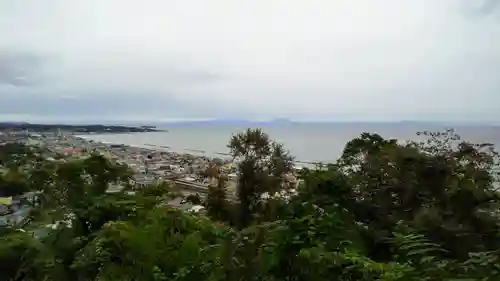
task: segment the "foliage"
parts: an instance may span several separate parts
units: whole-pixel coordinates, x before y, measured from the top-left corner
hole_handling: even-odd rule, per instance
[[[205,203],[208,216],[187,213],[161,204],[180,195],[166,183],[157,183],[128,194],[129,187],[118,193],[105,192],[111,184],[128,186],[131,173],[126,167],[114,164],[97,154],[86,159],[58,163],[40,162],[25,171],[11,170],[7,180],[23,182],[28,189],[42,191],[40,201],[22,227],[5,227],[0,230],[0,279],[5,280],[75,280],[82,281],[105,280],[144,280],[148,281],[183,280],[357,280],[406,281],[429,280],[500,280],[500,246],[498,210],[499,202],[496,186],[498,156],[490,145],[476,145],[464,142],[451,130],[441,133],[422,133],[428,141],[403,143],[366,133],[348,143],[339,160],[320,169],[305,169],[300,176],[303,181],[296,194],[285,198],[276,195],[263,200],[263,194],[277,194],[290,189],[284,178],[292,172],[293,158],[261,131],[251,129],[232,137],[229,146],[239,168],[236,199],[227,194],[227,180],[214,165],[207,169],[207,176],[217,179],[217,184],[211,184]]]
[[[191,194],[187,196],[186,197],[186,201],[194,205],[198,205],[202,204],[202,200],[203,201],[200,195],[198,194]]]
[[[0,177],[0,196],[8,197],[13,196],[21,195],[31,190],[31,188],[27,180],[27,175],[17,167],[12,167],[7,170],[7,172]]]
[[[37,163],[38,158],[37,149],[32,148],[20,143],[5,143],[0,146],[0,196],[4,197],[17,196],[32,190],[32,188],[29,184],[28,177],[23,168],[30,165],[30,164]]]
[[[4,143],[0,145],[0,166],[9,167],[13,167],[26,164],[36,157],[36,151],[32,148],[21,143]]]
[[[238,206],[238,219],[239,227],[243,228],[247,226],[251,223],[253,216],[259,209],[260,196],[266,192],[272,194],[284,188],[284,175],[292,170],[293,166],[293,158],[284,150],[283,145],[270,140],[269,136],[259,129],[248,129],[247,131],[237,134],[232,137],[228,146],[234,159],[238,166],[239,175],[237,188]]]
[[[14,279],[21,280],[24,276],[24,269],[29,268],[39,253],[37,241],[33,240],[28,234],[17,231],[11,231],[7,233],[2,233],[0,240],[0,280],[7,280]]]
[[[209,189],[208,195],[206,200],[206,204],[208,215],[215,220],[226,221],[231,221],[230,212],[230,205],[228,201],[227,194],[227,190],[226,185],[228,180],[227,176],[218,176],[216,185],[209,185],[208,189]]]

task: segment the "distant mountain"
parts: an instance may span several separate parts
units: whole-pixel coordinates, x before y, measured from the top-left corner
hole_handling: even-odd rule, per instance
[[[251,121],[235,119],[214,119],[212,120],[195,120],[177,121],[159,122],[159,124],[164,125],[241,125],[252,124],[252,122]]]
[[[277,118],[272,120],[262,121],[255,121],[243,119],[222,119],[200,120],[185,120],[165,121],[151,122],[147,125],[153,125],[158,127],[165,126],[183,126],[187,125],[196,126],[209,126],[222,125],[240,127],[265,126],[282,126],[306,124],[317,125],[324,125],[328,124],[335,125],[346,125],[359,127],[368,126],[384,126],[388,125],[400,127],[434,128],[449,127],[476,126],[495,126],[495,124],[482,122],[468,122],[446,121],[415,121],[411,120],[391,121],[342,121],[338,120],[326,121],[296,121],[285,118]],[[133,124],[137,126],[140,124]]]
[[[267,121],[254,121],[243,119],[223,119],[201,120],[192,121],[192,120],[181,121],[161,122],[161,124],[168,125],[188,125],[186,124],[195,125],[236,125],[269,124],[290,124],[295,122],[285,118],[278,118],[280,119],[275,119]]]
[[[29,124],[26,122],[0,122],[0,126],[16,126]]]
[[[291,120],[286,118],[275,118],[277,119],[273,119],[269,121],[265,121],[264,123],[269,123],[284,124],[288,124],[293,123],[295,122]]]

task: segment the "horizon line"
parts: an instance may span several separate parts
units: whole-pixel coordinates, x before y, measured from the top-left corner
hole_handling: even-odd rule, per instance
[[[282,123],[331,123],[344,124],[348,123],[383,124],[408,123],[426,123],[439,124],[443,125],[448,124],[461,125],[479,125],[500,126],[500,121],[484,120],[474,120],[470,121],[460,120],[420,120],[416,119],[400,120],[347,120],[303,119],[273,118],[275,119],[262,120],[222,118],[176,118],[140,119],[118,119],[114,118],[97,120],[98,119],[75,118],[67,119],[68,118],[38,120],[30,118],[24,119],[1,119],[0,123],[15,123],[44,124],[71,125],[76,123],[80,125],[84,124],[88,125],[93,124],[107,124],[107,125],[123,123],[158,124],[158,123],[169,124],[196,123],[267,123],[271,124]]]

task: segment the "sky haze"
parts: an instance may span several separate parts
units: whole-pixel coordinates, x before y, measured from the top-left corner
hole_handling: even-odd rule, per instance
[[[81,120],[93,118],[139,120],[222,118],[321,120],[343,121],[356,120],[372,121],[425,120],[439,120],[500,122],[500,1],[446,0],[403,1],[399,0],[310,0],[261,0],[245,1],[223,0],[142,0],[8,0],[0,2],[0,120]]]

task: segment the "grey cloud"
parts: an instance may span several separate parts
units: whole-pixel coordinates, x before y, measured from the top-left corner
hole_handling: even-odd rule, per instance
[[[124,95],[118,99],[110,98],[107,94],[100,98],[95,98],[91,96],[87,97],[75,97],[69,98],[53,97],[33,96],[28,98],[12,97],[3,101],[0,109],[3,114],[15,114],[24,113],[41,116],[90,116],[94,115],[105,116],[113,116],[120,115],[125,116],[132,111],[136,115],[157,113],[161,110],[167,111],[172,108],[171,106],[175,101],[170,101],[164,104],[146,99],[136,98],[128,98]]]
[[[324,0],[302,1],[276,0],[235,1],[157,0],[84,0],[21,0],[0,2],[0,114],[31,114],[49,116],[86,116],[90,115],[170,117],[174,118],[211,117],[332,119],[353,118],[390,120],[444,116],[467,119],[472,115],[500,119],[500,50],[500,22],[488,15],[497,13],[500,1],[471,2],[424,0],[340,1]],[[470,18],[473,13],[487,16]]]
[[[480,7],[480,12],[484,14],[491,14],[497,11],[500,7],[500,1],[496,0],[484,0],[483,4]]]
[[[4,84],[16,86],[26,86],[33,85],[41,81],[42,77],[41,78],[42,69],[39,69],[44,66],[43,58],[34,54],[23,52],[19,52],[11,50],[0,49],[0,84]]]
[[[463,8],[462,6],[463,15],[465,15],[465,18],[470,18],[475,20],[492,19],[500,22],[500,1],[494,0],[478,0],[474,1],[468,0],[462,0]]]
[[[231,115],[231,110],[224,110],[224,105],[207,103],[203,104],[187,103],[174,97],[164,97],[161,99],[151,97],[147,94],[141,96],[124,93],[94,93],[81,93],[55,96],[47,94],[39,93],[28,95],[5,95],[1,97],[0,110],[0,114],[13,116],[23,114],[48,118],[70,118],[74,119],[79,117],[86,118],[113,118],[119,116],[128,119],[137,119],[156,120],[167,116],[175,116],[178,118],[208,118],[212,117],[229,118],[233,118],[238,115]]]

